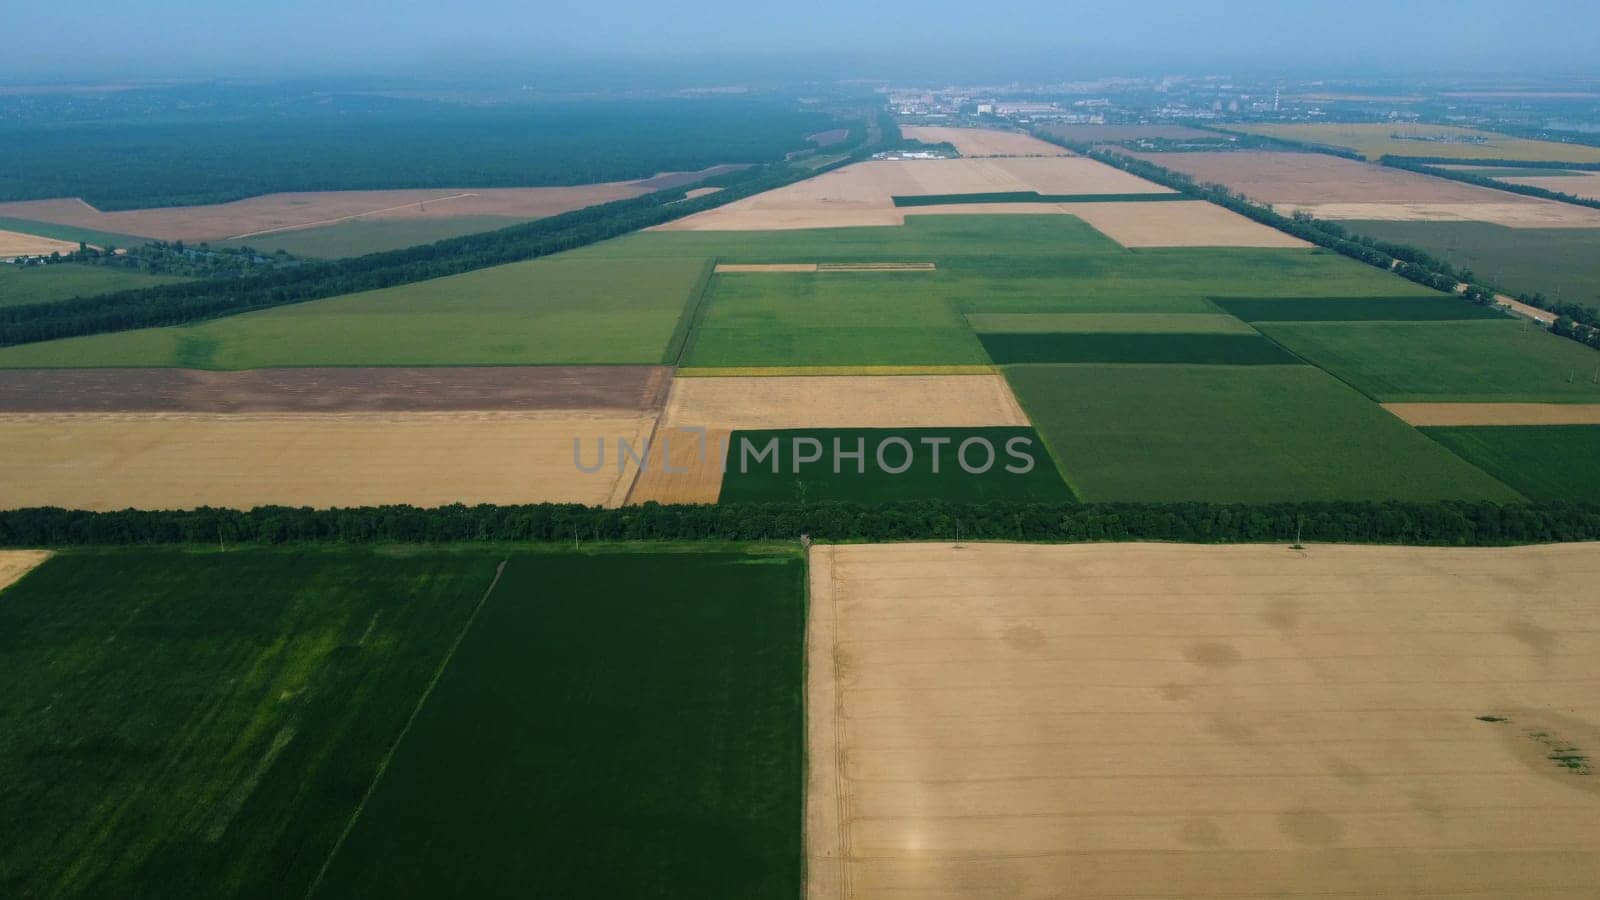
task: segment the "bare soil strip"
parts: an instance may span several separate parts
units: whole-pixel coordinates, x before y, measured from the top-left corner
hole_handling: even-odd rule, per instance
[[[818,264],[717,264],[714,268],[714,273],[813,273],[818,271]]]
[[[512,412],[197,414],[193,413],[3,414],[0,423],[0,507],[55,506],[95,510],[214,507],[247,508],[262,505],[329,507],[399,504],[435,506],[448,504],[566,502],[613,506],[621,504],[638,466],[618,459],[617,440],[641,446],[656,417],[648,412],[555,410]],[[607,443],[604,464],[592,474],[578,470],[573,443],[580,440],[583,464],[593,467],[601,438]]]
[[[1584,896],[1600,878],[1600,780],[1591,763],[1600,751],[1599,601],[1600,544],[1466,549],[1313,546],[1303,552],[1269,546],[920,544],[818,547],[813,551],[807,686],[809,756],[807,834],[811,900],[893,896],[944,898]]]
[[[871,272],[919,272],[934,271],[938,268],[935,262],[924,262],[898,263],[892,262],[878,262],[874,263],[819,264],[818,272],[852,272],[856,273]]]
[[[1504,426],[1527,425],[1600,425],[1600,404],[1512,403],[1443,403],[1398,403],[1384,404],[1385,409],[1413,426]]]
[[[306,368],[266,369],[232,372],[173,369],[0,369],[0,412],[194,412],[217,413],[288,412],[351,412],[588,409],[653,410],[662,407],[671,378],[670,368],[658,366],[537,366],[529,367]]]
[[[78,244],[70,242],[10,231],[0,230],[0,260],[9,260],[26,256],[47,256],[53,253],[67,254],[78,250]]]
[[[50,551],[30,550],[0,550],[0,592],[10,586],[47,559],[50,555]]]
[[[931,144],[952,143],[963,157],[1024,157],[1031,156],[1060,157],[1074,155],[1068,150],[1025,134],[997,130],[930,126],[901,126],[901,132],[905,138]]]
[[[915,376],[938,375],[990,375],[999,373],[997,367],[985,364],[971,365],[915,366],[818,366],[678,368],[675,378],[738,377],[785,377],[850,376]]]
[[[687,378],[674,381],[662,419],[662,428],[701,427],[735,430],[748,429],[1026,426],[1029,422],[1002,375],[808,376]]]

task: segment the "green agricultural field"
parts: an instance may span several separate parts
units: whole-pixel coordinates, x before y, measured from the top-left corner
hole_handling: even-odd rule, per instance
[[[286,231],[244,239],[212,242],[215,247],[250,247],[264,253],[272,253],[281,250],[298,257],[319,258],[341,258],[399,249],[465,235],[496,230],[529,221],[525,218],[497,216],[463,216],[447,218],[417,219],[375,219],[355,220],[321,227]]]
[[[1475,304],[1458,297],[1438,293],[1434,297],[1272,298],[1211,298],[1213,302],[1232,315],[1248,322],[1279,321],[1428,321],[1508,318],[1507,314],[1493,307]]]
[[[1290,365],[1302,362],[1297,357],[1258,334],[1080,333],[1036,333],[1004,334],[990,333],[981,336],[981,343],[996,364],[1079,363],[1137,363],[1264,365]]]
[[[313,896],[332,898],[419,896],[443,897],[796,898],[801,894],[804,754],[804,674],[805,566],[796,549],[755,549],[744,552],[536,553],[514,556],[400,745]]]
[[[737,431],[730,437],[728,467],[723,479],[719,502],[844,501],[866,503],[938,498],[950,502],[981,502],[1003,500],[1062,502],[1074,499],[1033,428],[1021,427],[986,428],[886,429],[828,429]],[[796,465],[796,455],[806,457],[821,452],[819,461]],[[983,472],[968,472],[960,458],[962,444],[967,443],[966,466]],[[778,442],[772,456],[759,458],[773,440]],[[835,454],[836,449],[845,454],[863,453],[861,460]],[[795,440],[816,442],[795,447]]]
[[[995,313],[991,314],[970,314],[966,317],[969,325],[978,333],[1019,334],[1052,333],[1181,334],[1230,334],[1253,335],[1258,333],[1246,323],[1231,315],[1210,313],[1147,314],[1127,313]]]
[[[1600,426],[1556,426],[1435,427],[1422,429],[1424,433],[1533,500],[1600,503],[1600,430]]]
[[[935,287],[937,273],[726,273],[713,276],[705,307],[686,354],[685,365],[696,367],[796,366],[919,366],[983,364],[989,360],[968,326]]]
[[[1493,402],[1600,402],[1600,353],[1521,320],[1450,322],[1411,322],[1261,323],[1256,327],[1294,352],[1381,402],[1466,401]]]
[[[153,286],[187,280],[176,276],[149,275],[136,271],[97,265],[57,264],[46,266],[30,266],[0,265],[0,307],[53,301]]]
[[[284,897],[304,894],[469,613],[490,584],[499,557],[486,551],[230,550],[226,553],[128,549],[102,552],[68,551],[52,559],[0,596],[0,812],[7,836],[0,844],[0,895],[10,897]]]
[[[0,230],[12,231],[65,241],[79,242],[103,248],[127,248],[150,242],[148,238],[38,221],[0,216]]]
[[[154,328],[23,345],[0,350],[0,367],[167,366],[229,370],[279,366],[662,363],[676,358],[680,319],[700,290],[707,265],[702,259],[588,260],[560,257],[508,265],[387,289],[298,304],[177,327]]]
[[[876,261],[919,262],[961,256],[997,254],[1020,257],[1047,257],[1091,254],[1126,255],[1130,252],[1074,216],[1045,214],[1037,215],[911,215],[904,226],[862,227],[768,231],[678,231],[640,232],[573,251],[572,256],[631,259],[658,257],[718,257],[728,263],[814,263]]]
[[[1172,501],[1263,502],[1302,500],[1349,500],[1520,499],[1514,491],[1460,459],[1327,374],[1309,366],[1159,366],[1033,365],[1007,367],[1007,378],[1079,497],[1089,501],[1167,502]]]
[[[1476,222],[1389,222],[1351,221],[1339,223],[1354,233],[1415,247],[1446,261],[1459,269],[1470,269],[1476,278],[1513,295],[1543,293],[1546,297],[1600,308],[1600,229],[1523,229]]]

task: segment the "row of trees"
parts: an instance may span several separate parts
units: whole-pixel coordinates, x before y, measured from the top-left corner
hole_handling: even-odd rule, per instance
[[[1416,248],[1352,233],[1336,223],[1319,220],[1301,211],[1287,217],[1223,185],[1198,183],[1186,174],[1175,172],[1145,160],[1036,132],[1037,136],[1130,173],[1200,199],[1215,203],[1249,218],[1345,256],[1394,273],[1422,285],[1445,292],[1459,292],[1469,301],[1482,305],[1494,303],[1495,292],[1485,285],[1474,283],[1472,272],[1458,272],[1447,262]],[[1518,299],[1561,316],[1551,332],[1600,349],[1600,318],[1594,311],[1574,304],[1554,304],[1537,295]]]
[[[1530,185],[1524,185],[1489,177],[1465,170],[1441,168],[1432,164],[1435,160],[1428,158],[1418,158],[1385,156],[1379,161],[1385,166],[1453,180],[1493,189],[1593,208],[1600,209],[1600,200]],[[1553,165],[1533,165],[1525,163],[1505,163],[1520,168],[1558,168]],[[1560,165],[1560,169],[1586,169],[1591,167],[1579,165]],[[1474,165],[1494,165],[1494,162],[1472,160]]]
[[[1600,540],[1600,505],[1555,503],[1502,505],[1486,502],[1381,503],[1331,502],[1244,505],[1196,503],[1150,504],[1093,504],[1002,502],[960,505],[931,500],[868,505],[837,502],[699,506],[650,504],[617,509],[556,504],[422,508],[395,506],[321,510],[282,507],[230,510],[88,512],[46,508],[0,511],[0,547],[191,544],[382,543],[655,541],[733,541],[798,539],[802,534],[824,541],[989,540],[1041,542],[1158,541],[1209,543],[1314,541],[1319,542],[1467,546]]]

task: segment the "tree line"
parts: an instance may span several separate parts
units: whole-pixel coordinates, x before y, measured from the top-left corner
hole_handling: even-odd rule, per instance
[[[1600,209],[1600,200],[1534,186],[1504,181],[1463,170],[1441,168],[1432,164],[1439,160],[1431,158],[1417,158],[1385,156],[1379,161],[1385,166],[1457,181],[1497,190],[1593,208]],[[1576,171],[1600,170],[1600,166],[1572,165],[1538,165],[1522,163],[1505,163],[1522,168],[1557,168]],[[1495,161],[1471,160],[1473,165],[1493,165]]]
[[[430,508],[395,506],[334,509],[263,507],[247,510],[140,511],[95,512],[47,508],[0,511],[0,546],[41,548],[116,545],[353,544],[388,543],[659,541],[756,541],[808,537],[824,541],[997,540],[1031,542],[1159,541],[1195,543],[1289,542],[1294,541],[1450,546],[1487,546],[1600,540],[1600,505],[1551,502],[1503,505],[1489,502],[1318,502],[1255,504],[1179,503],[1160,504],[996,502],[964,504],[927,500],[868,505],[840,502],[703,505],[645,505],[612,509],[565,504],[450,506]]]
[[[150,287],[53,302],[0,307],[0,347],[72,336],[172,325],[422,281],[535,258],[577,248],[696,213],[811,176],[817,173],[776,163],[710,178],[700,184],[723,188],[714,194],[687,200],[684,187],[602,204],[502,229],[397,250],[332,261],[304,261],[296,266],[239,278],[216,279]],[[863,150],[819,172],[854,161],[868,151]]]
[[[1495,290],[1475,282],[1471,272],[1457,271],[1447,262],[1417,248],[1352,233],[1336,223],[1320,220],[1302,211],[1287,217],[1223,185],[1199,183],[1185,173],[1176,172],[1148,161],[1061,138],[1036,130],[1035,136],[1189,196],[1215,203],[1246,217],[1358,261],[1390,271],[1416,283],[1447,293],[1459,293],[1468,301],[1482,305],[1494,304]],[[1554,303],[1537,294],[1517,298],[1523,303],[1555,313],[1559,318],[1551,333],[1600,349],[1600,315],[1595,310],[1570,303]]]

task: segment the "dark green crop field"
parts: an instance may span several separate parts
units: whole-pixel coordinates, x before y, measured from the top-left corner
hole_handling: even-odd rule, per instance
[[[1516,492],[1460,459],[1327,374],[1310,366],[1026,365],[1006,368],[1007,377],[1078,497],[1086,501],[1167,501],[1268,502],[1291,500],[1344,500],[1519,499]]]
[[[1259,335],[1249,334],[1072,333],[1027,333],[1001,334],[989,333],[980,336],[981,342],[993,361],[999,364],[1046,363],[1148,363],[1270,365],[1298,364],[1302,360]]]
[[[1381,402],[1471,401],[1482,402],[1600,402],[1600,352],[1551,334],[1530,323],[1506,319],[1494,321],[1433,322],[1288,322],[1260,323],[1257,328],[1313,364],[1321,367]]]
[[[331,898],[418,896],[438,897],[799,898],[802,858],[804,562],[794,549],[744,552],[555,553],[514,555],[313,896]]]
[[[1461,269],[1471,270],[1478,279],[1512,294],[1544,294],[1546,298],[1600,308],[1600,228],[1560,228],[1554,229],[1512,228],[1480,222],[1413,222],[1349,221],[1339,223],[1354,233],[1416,247]]]
[[[1504,319],[1509,317],[1496,308],[1474,304],[1458,297],[1439,294],[1432,297],[1271,298],[1211,298],[1212,302],[1230,314],[1249,322],[1280,321],[1406,321]]]
[[[235,550],[226,553],[131,549],[58,555],[0,596],[0,812],[7,838],[0,842],[0,894],[9,897],[299,897],[307,889],[452,641],[495,574],[493,551]]]
[[[719,502],[832,501],[877,502],[938,498],[953,502],[1004,500],[1059,502],[1073,499],[1044,446],[1031,427],[992,427],[988,428],[913,428],[734,431]],[[821,454],[816,462],[796,464],[796,457],[809,457],[813,452]],[[778,441],[773,456],[760,457],[773,440]]]
[[[1600,502],[1600,425],[1553,426],[1434,427],[1422,429],[1424,433],[1533,500],[1562,500],[1574,502]]]

